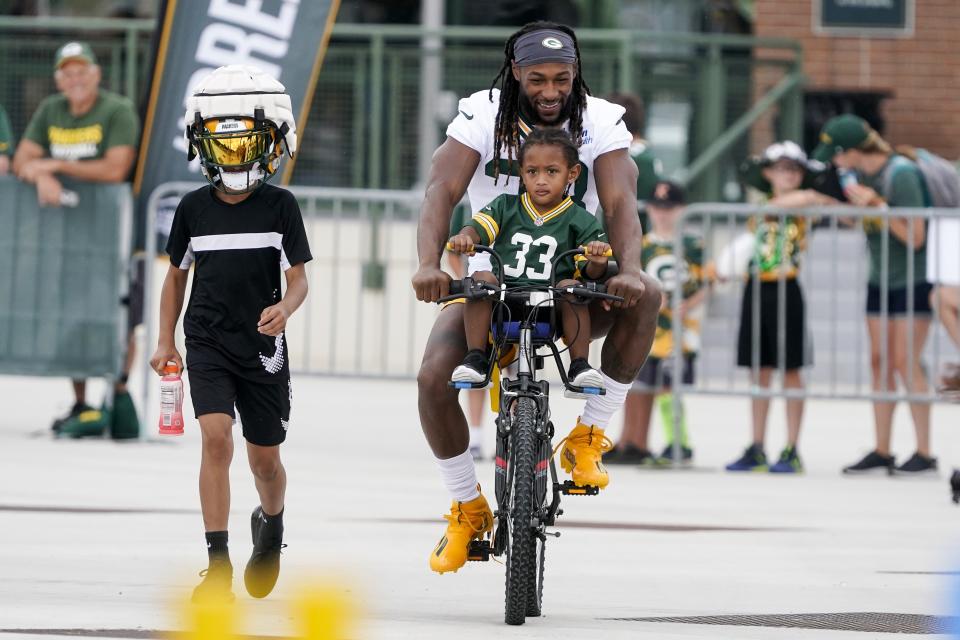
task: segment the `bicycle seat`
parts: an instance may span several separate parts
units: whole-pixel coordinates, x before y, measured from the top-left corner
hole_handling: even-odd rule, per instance
[[[520,321],[508,321],[494,327],[494,335],[496,339],[500,339],[505,338],[509,342],[514,342],[519,340],[520,330]],[[548,342],[552,340],[552,328],[550,322],[536,322],[533,334],[533,339],[535,343],[542,342]]]

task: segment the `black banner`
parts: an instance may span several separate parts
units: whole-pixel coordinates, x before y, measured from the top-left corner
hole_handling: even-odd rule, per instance
[[[317,78],[339,6],[339,0],[166,0],[162,11],[150,92],[133,191],[139,196],[141,212],[153,190],[163,182],[200,180],[198,161],[187,163],[183,120],[187,99],[198,81],[218,67],[229,64],[248,64],[258,67],[278,79],[291,97],[298,130],[304,130]],[[289,183],[293,162],[287,159],[282,176],[283,183]],[[162,215],[157,227],[170,224]],[[138,231],[138,245],[146,237]]]

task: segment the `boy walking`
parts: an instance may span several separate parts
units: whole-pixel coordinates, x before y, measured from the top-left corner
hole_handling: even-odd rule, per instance
[[[288,191],[264,183],[277,171],[284,149],[292,156],[297,145],[289,97],[280,83],[254,68],[233,65],[219,68],[201,82],[188,103],[186,122],[191,155],[200,155],[201,170],[211,184],[186,195],[177,208],[167,248],[171,263],[161,292],[159,345],[150,365],[159,373],[168,361],[184,368],[173,339],[191,264],[196,263],[192,293],[184,320],[191,397],[202,435],[200,495],[209,559],[202,583],[194,590],[193,599],[233,599],[227,528],[230,505],[229,468],[233,454],[232,424],[239,417],[260,502],[252,516],[253,552],[243,573],[248,593],[260,599],[271,593],[279,573],[286,476],[278,451],[288,429],[292,392],[284,331],[287,320],[306,298],[308,287],[304,264],[312,258],[297,201]],[[286,293],[281,297],[281,268],[286,279]]]

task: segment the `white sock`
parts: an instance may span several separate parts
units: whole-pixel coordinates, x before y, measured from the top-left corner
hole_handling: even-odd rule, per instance
[[[592,396],[586,400],[585,406],[581,418],[581,423],[588,425],[593,425],[605,430],[611,418],[623,405],[628,391],[631,387],[632,383],[621,383],[611,378],[601,370],[600,373],[603,378],[606,391],[605,395]]]
[[[482,426],[475,426],[471,425],[469,428],[469,448],[481,447],[483,438],[483,430]]]
[[[478,484],[473,458],[468,450],[452,458],[437,460],[444,483],[453,501],[466,502],[479,497]]]

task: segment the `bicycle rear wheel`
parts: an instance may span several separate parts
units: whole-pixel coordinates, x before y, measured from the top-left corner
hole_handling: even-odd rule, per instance
[[[529,577],[530,581],[528,592],[528,596],[526,614],[527,617],[539,617],[542,613],[542,605],[545,551],[545,541],[535,534],[532,543],[535,562],[535,566]]]
[[[505,622],[511,625],[524,624],[532,592],[536,589],[537,573],[536,543],[538,539],[533,524],[535,501],[535,489],[534,484],[537,438],[535,431],[537,416],[537,404],[532,398],[519,397],[517,403],[511,434],[511,458],[513,483],[510,494],[510,506],[508,520],[510,531],[508,538],[506,579]]]

